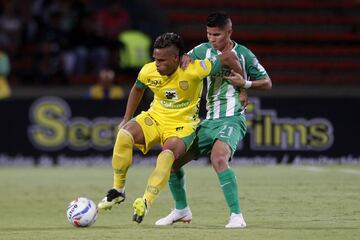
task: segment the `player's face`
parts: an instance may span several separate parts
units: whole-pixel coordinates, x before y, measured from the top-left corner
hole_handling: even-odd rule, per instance
[[[227,27],[226,27],[222,29],[218,27],[207,27],[207,37],[209,41],[215,49],[222,51],[223,51],[225,47],[229,44],[232,31],[231,28]]]
[[[170,46],[172,47],[160,48],[161,49],[156,48],[154,49],[153,54],[153,58],[154,58],[157,70],[161,75],[166,75],[170,76],[171,75],[175,72],[179,65],[179,51],[177,48]]]

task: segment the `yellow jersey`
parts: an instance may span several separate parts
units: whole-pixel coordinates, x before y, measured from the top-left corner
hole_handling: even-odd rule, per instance
[[[164,76],[159,73],[156,68],[155,61],[144,65],[139,74],[136,82],[136,86],[142,89],[149,88],[154,94],[154,98],[149,110],[147,112],[156,120],[170,124],[175,122],[194,123],[198,124],[200,121],[198,114],[199,110],[199,105],[202,92],[203,84],[202,80],[207,76],[217,73],[220,69],[220,61],[218,56],[211,59],[196,60],[192,63],[184,70],[179,67],[177,69],[171,76]]]

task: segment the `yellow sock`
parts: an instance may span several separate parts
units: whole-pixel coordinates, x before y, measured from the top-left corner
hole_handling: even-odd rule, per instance
[[[123,189],[125,185],[127,171],[132,163],[132,156],[134,141],[133,136],[126,130],[120,129],[117,136],[113,152],[112,162],[112,166],[114,174],[114,182],[113,187],[116,189]]]
[[[150,207],[160,192],[168,182],[170,175],[171,167],[175,159],[174,156],[173,152],[170,150],[163,150],[158,156],[156,166],[149,178],[148,181],[145,193],[144,194],[143,199],[145,199],[148,207]]]

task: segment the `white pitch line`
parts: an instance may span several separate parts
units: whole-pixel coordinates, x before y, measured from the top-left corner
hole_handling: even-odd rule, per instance
[[[360,170],[348,169],[339,169],[338,171],[340,172],[349,174],[360,175]]]
[[[299,169],[305,170],[311,172],[323,172],[328,171],[328,170],[321,167],[311,166],[300,166],[302,167],[296,166],[300,168]]]

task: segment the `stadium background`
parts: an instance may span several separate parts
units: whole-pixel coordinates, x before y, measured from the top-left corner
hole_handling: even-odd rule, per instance
[[[91,239],[219,239],[276,240],[301,239],[332,240],[345,239],[358,240],[360,235],[360,150],[357,138],[359,134],[360,84],[360,2],[356,0],[288,0],[221,0],[196,1],[192,0],[123,0],[0,0],[0,117],[0,240]],[[137,68],[119,67],[119,51],[126,46],[118,41],[119,34],[132,30],[139,30],[153,40],[155,36],[165,31],[173,31],[182,34],[188,49],[207,39],[204,24],[208,12],[221,9],[228,12],[234,23],[234,40],[249,47],[257,56],[268,72],[273,82],[273,89],[267,92],[249,91],[251,104],[247,108],[249,131],[244,141],[240,144],[232,166],[238,178],[242,210],[248,225],[246,229],[230,231],[224,227],[228,219],[228,212],[214,171],[205,159],[186,165],[189,201],[193,214],[193,223],[160,228],[154,226],[155,221],[168,213],[173,204],[169,189],[164,190],[140,225],[131,221],[133,200],[143,194],[146,180],[152,170],[158,148],[145,157],[135,150],[134,166],[129,170],[127,182],[127,200],[110,212],[101,212],[95,225],[88,229],[76,229],[71,226],[65,216],[66,205],[74,198],[84,195],[98,202],[112,183],[111,154],[116,128],[124,112],[127,96],[117,100],[95,100],[88,97],[89,87],[98,82],[98,71],[106,66],[116,71],[116,82],[127,94],[135,79]],[[139,110],[147,108],[152,95],[147,95]],[[10,85],[11,95],[7,96],[5,79]],[[10,72],[7,64],[6,55],[10,63]]]
[[[63,162],[58,159],[87,161],[91,159],[109,161],[117,122],[121,119],[126,103],[126,96],[120,100],[94,100],[86,96],[89,87],[97,82],[99,69],[110,68],[116,71],[115,81],[127,94],[137,76],[138,66],[123,66],[120,50],[126,48],[126,43],[120,41],[120,35],[131,30],[142,32],[152,41],[159,34],[166,31],[173,31],[183,35],[188,50],[207,39],[204,25],[208,12],[220,9],[227,11],[233,20],[233,39],[251,49],[267,70],[273,82],[273,90],[268,92],[249,91],[252,102],[248,109],[249,133],[236,154],[237,160],[248,162],[274,163],[303,162],[359,162],[360,151],[354,138],[360,133],[358,126],[360,63],[359,1],[268,1],[264,0],[248,1],[179,1],[169,0],[147,1],[44,0],[32,1],[1,1],[0,16],[0,50],[10,58],[10,73],[2,75],[7,78],[11,89],[11,95],[0,102],[1,117],[0,164]],[[50,116],[35,107],[42,101],[50,101],[47,106]],[[140,109],[147,108],[152,95],[147,95]],[[60,105],[69,111],[62,114],[53,109]],[[143,50],[150,54],[151,50],[146,44]],[[157,148],[151,154],[157,154]]]

